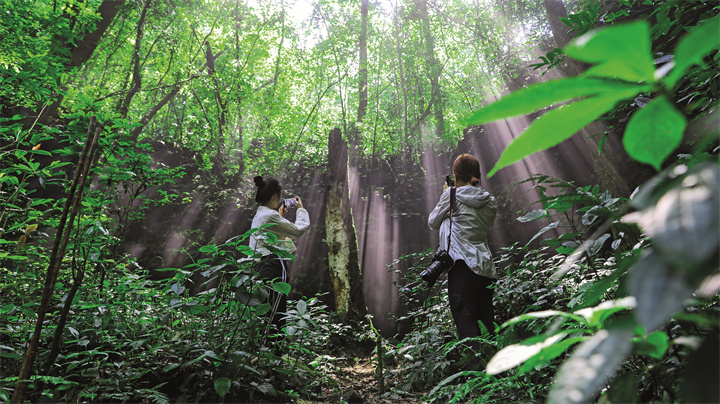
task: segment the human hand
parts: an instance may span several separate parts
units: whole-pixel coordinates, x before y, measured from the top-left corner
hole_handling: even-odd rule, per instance
[[[284,204],[280,204],[280,206],[278,209],[278,211],[283,218],[285,218],[287,213],[287,210]]]
[[[300,197],[299,196],[295,196],[296,202],[297,200],[297,206],[295,207],[299,208],[303,208],[303,205]]]
[[[448,187],[447,183],[444,183],[443,186],[443,194],[448,188]]]

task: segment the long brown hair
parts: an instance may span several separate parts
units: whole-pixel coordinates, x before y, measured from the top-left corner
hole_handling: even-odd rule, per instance
[[[469,183],[476,187],[480,182],[480,165],[478,159],[469,154],[462,154],[455,159],[453,166],[453,171],[456,178]]]

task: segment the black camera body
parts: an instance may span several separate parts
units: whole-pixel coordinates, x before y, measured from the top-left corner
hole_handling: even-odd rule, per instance
[[[429,267],[421,273],[421,277],[428,285],[431,288],[435,283],[441,274],[452,267],[455,261],[450,256],[446,250],[440,250],[433,256],[433,261]]]

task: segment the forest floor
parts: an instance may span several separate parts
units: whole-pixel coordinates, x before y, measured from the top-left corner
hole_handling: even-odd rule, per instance
[[[339,368],[333,376],[337,381],[339,385],[331,391],[325,392],[324,396],[328,402],[337,402],[356,403],[375,404],[408,403],[416,403],[420,404],[426,402],[418,398],[403,398],[396,396],[389,396],[384,397],[380,392],[380,387],[375,372],[376,363],[368,358],[363,358],[350,366]]]

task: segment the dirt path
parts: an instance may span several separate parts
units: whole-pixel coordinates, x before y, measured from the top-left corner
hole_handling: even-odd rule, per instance
[[[425,403],[420,398],[404,398],[396,396],[392,396],[382,397],[379,391],[379,383],[375,374],[375,363],[367,359],[362,359],[357,362],[351,367],[340,368],[335,376],[340,385],[333,391],[328,391],[325,396],[328,402],[340,402],[355,403],[376,404],[409,403]]]

